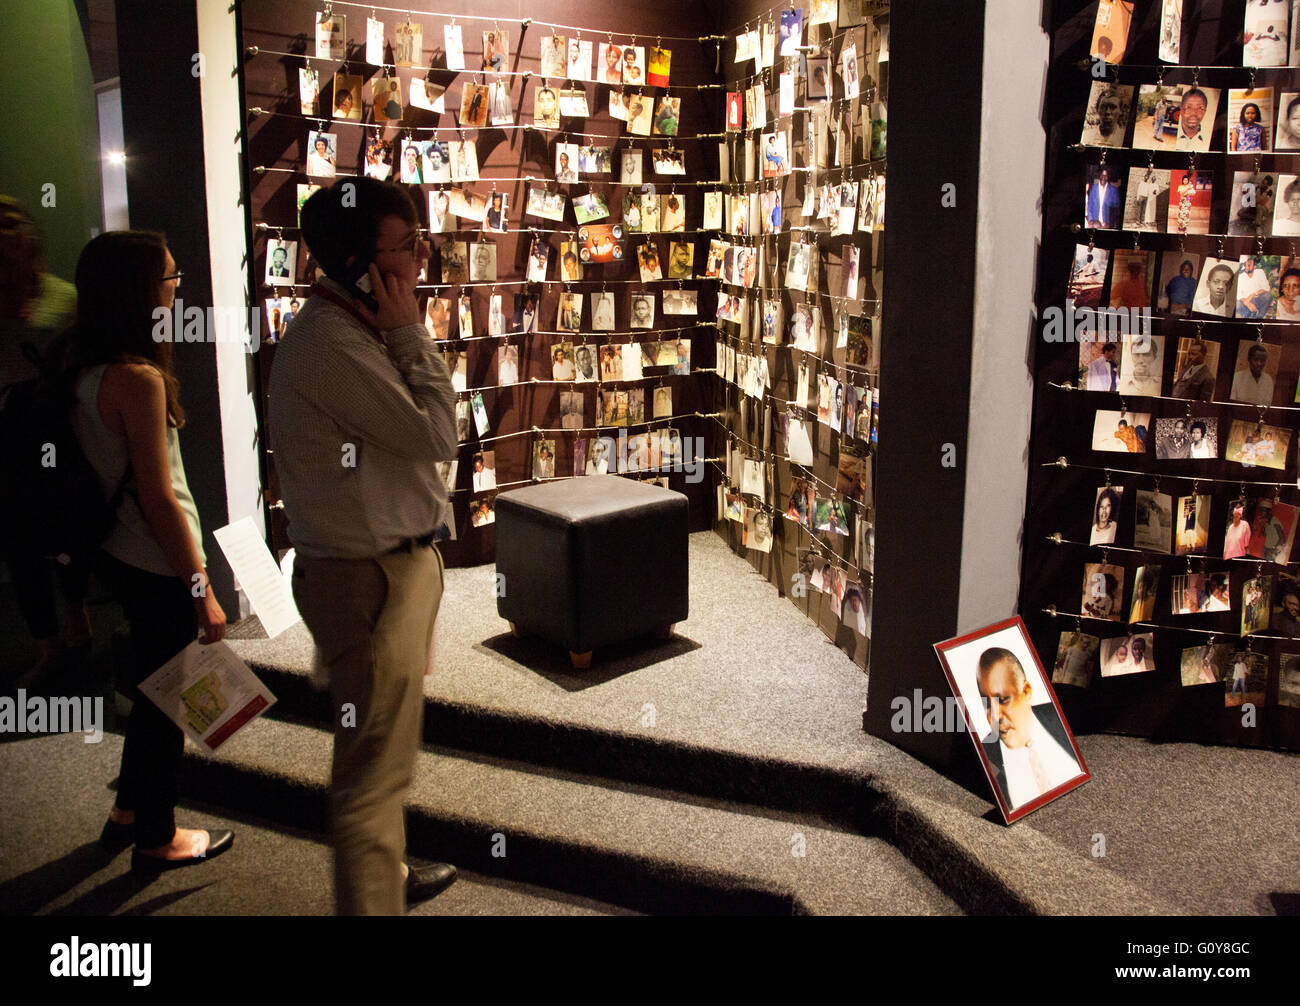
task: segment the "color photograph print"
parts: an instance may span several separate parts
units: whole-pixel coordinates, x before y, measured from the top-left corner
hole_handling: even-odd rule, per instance
[[[1242,586],[1241,605],[1241,635],[1246,635],[1267,630],[1269,626],[1273,580],[1272,576],[1261,576],[1246,581]]]
[[[1139,489],[1135,493],[1135,519],[1133,543],[1137,548],[1169,554],[1171,550],[1172,531],[1173,497],[1167,494]]]
[[[470,404],[477,432],[480,437],[485,436],[490,430],[490,424],[482,394],[481,392],[476,391],[471,393]]]
[[[1134,114],[1134,127],[1131,146],[1138,149],[1173,151],[1177,149],[1177,127],[1183,92],[1189,86],[1178,84],[1168,85],[1144,84],[1139,86]],[[1104,81],[1093,81],[1092,86],[1092,95],[1101,95],[1117,86]],[[1084,142],[1088,143],[1087,137],[1088,121],[1086,117]],[[1122,142],[1103,144],[1109,146],[1121,146]]]
[[[1224,573],[1207,574],[1201,573],[1173,575],[1171,583],[1170,613],[1174,615],[1186,615],[1227,611],[1231,609],[1228,574]]]
[[[1167,230],[1171,170],[1152,166],[1134,166],[1129,169],[1128,181],[1124,203],[1123,226],[1124,230],[1163,233]]]
[[[1080,244],[1076,246],[1076,251],[1069,275],[1066,298],[1067,306],[1076,309],[1089,307],[1095,310],[1101,306],[1103,288],[1109,262],[1109,253],[1107,249]]]
[[[1266,699],[1268,662],[1267,654],[1245,651],[1236,651],[1230,658],[1228,670],[1224,678],[1225,700],[1225,708],[1239,707],[1248,702],[1258,706],[1263,705]]]
[[[1281,349],[1279,345],[1243,340],[1239,343],[1236,363],[1229,397],[1233,400],[1259,406],[1273,405],[1276,389],[1275,381],[1281,358]]]
[[[1250,504],[1245,518],[1250,530],[1246,545],[1245,554],[1271,563],[1286,564],[1289,559],[1296,533],[1297,520],[1300,510],[1293,506],[1269,499],[1259,499]]]
[[[1293,575],[1279,574],[1273,596],[1273,605],[1271,625],[1274,631],[1289,638],[1300,638],[1300,585]]]
[[[1113,452],[1144,453],[1151,422],[1151,414],[1099,409],[1095,416],[1091,450]]]
[[[526,214],[554,221],[563,221],[564,211],[568,199],[562,193],[536,188],[529,188],[526,209]]]
[[[1182,651],[1180,662],[1180,679],[1182,687],[1193,687],[1199,685],[1218,685],[1222,687],[1221,683],[1229,673],[1233,656],[1233,647],[1229,644],[1208,644],[1202,646],[1187,648]]]
[[[364,79],[358,75],[340,73],[335,74],[333,82],[332,118],[361,122],[362,114],[361,86]]]
[[[1129,34],[1135,5],[1133,0],[1099,0],[1095,18],[1089,55],[1108,63],[1117,65],[1122,63],[1127,49]]]
[[[791,488],[785,513],[785,517],[806,527],[809,526],[814,506],[814,495],[812,483],[807,479],[796,477],[791,479]]]
[[[1084,226],[1095,229],[1118,229],[1122,221],[1124,203],[1121,197],[1118,174],[1119,170],[1106,165],[1090,165],[1085,168],[1085,183],[1083,196]]]
[[[1085,689],[1090,683],[1096,666],[1100,639],[1079,631],[1063,631],[1060,636],[1057,653],[1051,677],[1053,684],[1066,684]]]
[[[379,180],[386,180],[391,176],[393,152],[392,143],[383,139],[377,135],[368,135],[365,140],[364,173],[365,177],[375,178]]]
[[[495,498],[486,498],[478,500],[472,500],[470,504],[471,522],[472,527],[482,527],[495,522]]]
[[[1021,619],[1017,616],[966,635],[935,644],[935,651],[954,693],[964,707],[967,728],[1003,818],[1009,824],[1086,782],[1090,776]]]
[[[1210,230],[1210,217],[1213,189],[1213,177],[1210,172],[1173,169],[1170,176],[1169,208],[1167,222],[1167,232],[1177,234],[1208,234]]]
[[[1123,487],[1107,485],[1097,490],[1093,506],[1089,541],[1090,545],[1113,544],[1115,540],[1123,491]]]
[[[1156,455],[1159,460],[1211,460],[1217,458],[1217,420],[1213,418],[1198,418],[1174,417],[1155,419],[1155,445]]]
[[[1229,432],[1225,456],[1226,460],[1248,467],[1258,466],[1278,470],[1286,469],[1285,461],[1292,433],[1290,429],[1274,427],[1249,421],[1234,420]]]
[[[320,131],[309,131],[307,148],[306,173],[310,176],[331,178],[336,176],[337,152],[337,135]]]
[[[1273,128],[1273,87],[1228,89],[1227,137],[1227,153],[1258,153],[1268,151],[1272,140]]]
[[[1094,339],[1079,341],[1079,364],[1078,381],[1080,387],[1090,391],[1115,391],[1118,385],[1119,365],[1121,357],[1121,347],[1116,342]]]
[[[1280,278],[1278,296],[1276,304],[1276,316],[1278,320],[1293,322],[1300,321],[1300,258],[1292,256],[1282,256],[1280,262]]]
[[[1109,303],[1110,308],[1139,309],[1148,309],[1152,306],[1151,291],[1156,258],[1155,253],[1151,252],[1117,249],[1114,253],[1114,258]]]
[[[1152,621],[1155,615],[1155,606],[1162,566],[1158,565],[1145,565],[1138,568],[1134,575],[1133,592],[1128,620],[1129,624]]]
[[[495,469],[495,451],[488,450],[474,454],[472,461],[472,491],[476,493],[495,489],[497,485]]]
[[[1211,497],[1205,493],[1177,498],[1174,514],[1175,526],[1175,554],[1184,555],[1193,553],[1206,555],[1208,543],[1208,531],[1211,503]]]
[[[1154,633],[1148,632],[1102,640],[1100,651],[1101,674],[1102,678],[1154,671]]]
[[[1218,342],[1191,337],[1179,338],[1175,364],[1172,397],[1194,401],[1211,401],[1214,395],[1220,347]]]
[[[1190,315],[1198,286],[1198,276],[1201,270],[1202,256],[1196,253],[1167,251],[1161,254],[1161,270],[1156,289],[1157,295],[1156,306],[1158,311],[1176,316],[1184,317]]]
[[[1090,563],[1085,565],[1081,606],[1081,612],[1084,616],[1118,622],[1122,620],[1122,600],[1124,592],[1124,567],[1112,564]]]
[[[555,440],[539,440],[534,444],[533,459],[533,478],[538,480],[555,478]]]
[[[596,263],[622,261],[624,255],[623,228],[620,224],[604,224],[580,227],[578,231],[579,257],[583,263]]]
[[[1290,708],[1300,708],[1300,653],[1284,644],[1281,648],[1279,655],[1278,694],[1278,705]]]

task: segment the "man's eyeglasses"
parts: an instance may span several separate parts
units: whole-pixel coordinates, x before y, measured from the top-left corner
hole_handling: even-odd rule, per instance
[[[416,257],[418,249],[422,240],[422,231],[417,229],[409,235],[407,239],[397,246],[392,248],[375,248],[376,254],[386,252],[393,252],[406,254]]]
[[[175,280],[179,286],[184,274],[182,270],[178,268],[174,274],[162,277],[162,282]]]

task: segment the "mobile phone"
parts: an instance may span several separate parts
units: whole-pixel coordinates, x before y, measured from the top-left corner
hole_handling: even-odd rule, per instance
[[[376,313],[379,309],[378,300],[373,296],[372,286],[368,270],[370,262],[359,262],[351,267],[345,277],[349,287],[349,292],[366,306],[371,311]]]

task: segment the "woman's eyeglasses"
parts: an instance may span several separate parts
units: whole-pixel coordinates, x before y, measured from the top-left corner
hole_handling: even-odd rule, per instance
[[[179,269],[173,274],[162,277],[162,282],[166,282],[174,279],[179,286],[184,275],[183,270]]]

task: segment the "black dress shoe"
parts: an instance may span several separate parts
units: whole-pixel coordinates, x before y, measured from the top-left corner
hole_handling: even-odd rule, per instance
[[[405,882],[405,894],[408,907],[416,903],[430,899],[451,885],[457,877],[457,870],[453,865],[444,863],[431,863],[418,866],[408,863],[408,872]]]
[[[220,831],[209,831],[209,843],[204,855],[187,857],[180,859],[164,859],[160,857],[145,854],[137,850],[132,853],[132,870],[155,873],[202,864],[229,850],[233,845],[233,832],[229,830]]]
[[[116,854],[134,843],[134,825],[115,822],[110,818],[106,822],[99,838],[99,845],[102,851]]]

